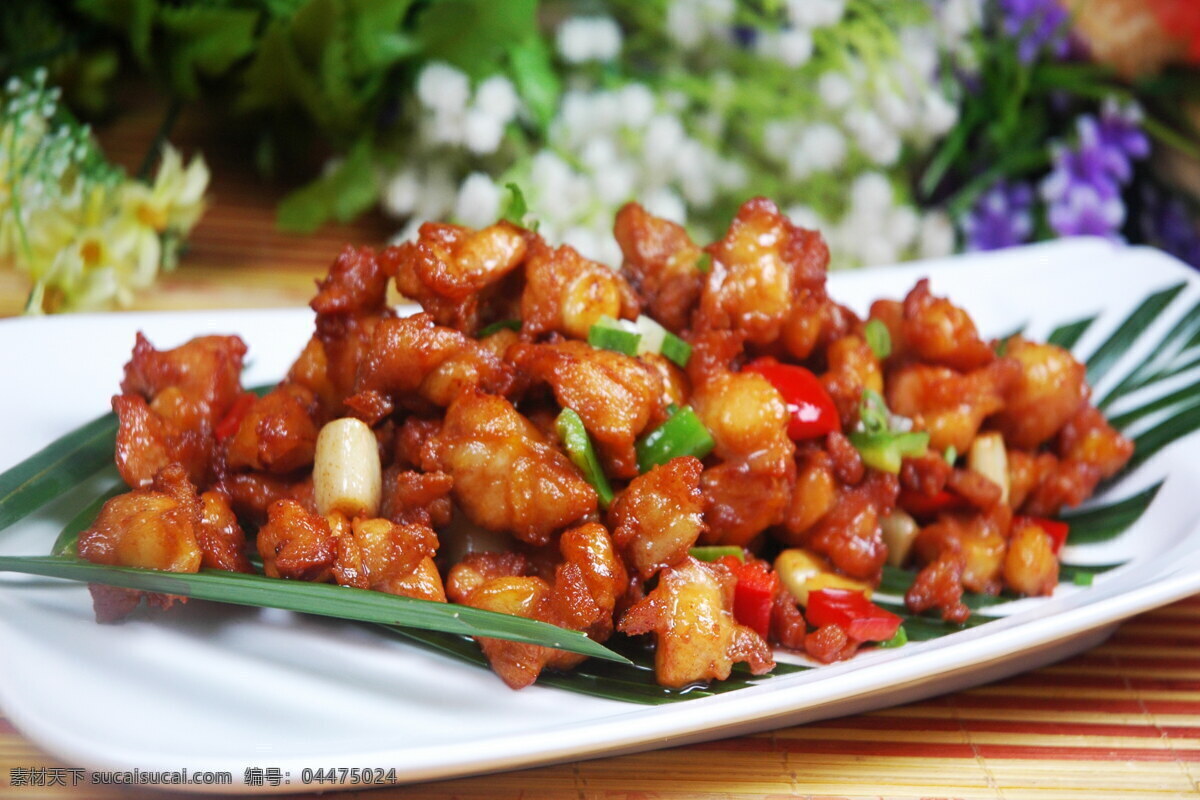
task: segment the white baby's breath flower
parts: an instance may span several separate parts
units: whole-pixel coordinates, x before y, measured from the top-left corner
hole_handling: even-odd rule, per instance
[[[653,92],[642,83],[631,83],[622,87],[619,91],[619,105],[622,124],[630,128],[643,128],[653,116],[655,109],[655,98]]]
[[[482,227],[492,224],[499,216],[503,192],[487,174],[480,172],[471,172],[459,187],[454,209],[454,216],[460,223],[473,227]]]
[[[947,256],[954,251],[956,240],[954,226],[948,215],[939,211],[933,211],[922,215],[917,240],[917,252],[921,258],[937,258]]]
[[[846,156],[847,148],[845,137],[839,129],[828,123],[818,123],[807,128],[802,135],[800,143],[815,171],[827,171],[836,169],[841,166]]]
[[[463,142],[467,149],[474,153],[482,155],[493,153],[498,149],[504,133],[503,123],[496,117],[480,109],[469,109],[465,115],[463,134]]]
[[[914,208],[908,205],[900,205],[895,207],[887,217],[883,232],[898,251],[905,251],[912,245],[918,234],[920,221],[919,216]]]
[[[794,224],[806,229],[815,230],[823,230],[826,226],[824,221],[821,217],[815,210],[808,206],[802,205],[795,205],[785,209],[785,214]]]
[[[612,18],[600,16],[592,17],[570,17],[559,25],[556,36],[556,44],[560,56],[569,63],[577,64],[592,61],[611,61],[619,56],[622,40],[620,28]]]
[[[420,179],[415,168],[406,168],[394,174],[384,185],[383,202],[386,211],[398,217],[405,217],[411,214],[416,207],[421,189]]]
[[[782,160],[786,158],[796,138],[796,130],[792,121],[780,119],[771,119],[763,126],[763,148],[767,154],[777,159]]]
[[[519,103],[519,99],[511,82],[504,75],[493,75],[482,82],[477,89],[474,102],[475,106],[489,114],[503,124],[512,120],[516,115]]]
[[[464,110],[470,97],[470,84],[466,74],[444,62],[432,62],[423,69],[417,80],[417,96],[421,103],[428,108],[443,111],[459,111]]]
[[[787,0],[786,9],[789,20],[796,26],[811,28],[826,27],[834,25],[841,21],[845,11],[846,0]]]
[[[818,81],[818,94],[825,105],[832,109],[838,109],[845,108],[854,98],[854,86],[847,76],[839,72],[830,71],[822,74]]]
[[[854,211],[861,211],[869,215],[877,215],[883,212],[892,205],[894,195],[892,187],[886,176],[880,172],[864,172],[854,179],[851,185],[850,194],[851,206]]]
[[[792,28],[773,33],[766,33],[759,37],[764,54],[779,61],[788,67],[797,68],[801,67],[808,63],[813,53],[813,39],[810,31],[802,28]]]

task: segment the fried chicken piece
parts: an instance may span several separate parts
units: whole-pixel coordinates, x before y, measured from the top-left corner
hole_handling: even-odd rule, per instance
[[[920,570],[905,596],[906,607],[913,613],[919,613],[931,609],[940,609],[943,620],[963,624],[970,615],[970,610],[961,600],[963,589],[962,573],[963,569],[963,555],[952,550],[944,550],[935,559]]]
[[[225,495],[231,507],[238,516],[247,519],[253,524],[260,525],[267,520],[269,507],[278,500],[287,499],[298,501],[306,510],[316,513],[316,509],[311,475],[301,479],[258,472],[226,473],[213,488]]]
[[[372,424],[396,406],[412,407],[415,396],[436,406],[446,406],[465,388],[477,386],[488,392],[502,393],[512,385],[513,371],[493,349],[472,339],[455,329],[437,325],[427,312],[409,317],[383,320],[375,327],[370,345],[363,358],[355,384],[355,397],[347,403],[358,409],[377,408],[381,413],[365,420]]]
[[[703,472],[702,482],[708,531],[704,535],[704,542],[743,546],[768,527],[781,522],[789,505],[796,474],[793,441],[787,436],[788,410],[778,391],[762,376],[752,373],[722,373],[700,388],[693,397],[694,408],[715,441],[714,453],[723,461]]]
[[[797,358],[806,358],[817,340],[825,312],[824,282],[829,252],[819,234],[794,225],[766,198],[754,198],[742,205],[724,238],[706,248],[714,260],[702,293],[695,326],[700,329],[735,330],[743,334],[747,342],[756,345],[770,345],[784,336],[789,351]],[[784,332],[785,326],[802,330]]]
[[[126,394],[112,397],[112,406],[118,418],[118,428],[115,440],[115,463],[123,481],[130,486],[136,488],[148,486],[153,482],[155,475],[172,463],[183,466],[190,479],[199,485],[206,485],[211,475],[215,440],[206,429],[181,429],[154,413],[144,397]]]
[[[843,429],[850,429],[858,419],[858,412],[864,388],[879,393],[883,392],[883,377],[879,360],[864,339],[854,334],[835,339],[826,349],[827,369],[820,379],[835,403]]]
[[[611,351],[596,349],[583,342],[569,340],[551,344],[516,344],[509,350],[508,358],[520,369],[551,387],[560,406],[575,410],[597,444],[607,472],[615,477],[631,478],[639,474],[634,442],[651,420],[659,415],[663,391],[657,374],[635,358]]]
[[[158,473],[150,486],[115,496],[105,503],[93,524],[79,535],[77,549],[80,556],[93,563],[188,573],[198,572],[204,559],[196,536],[202,513],[200,501],[183,468],[177,464],[170,464]]]
[[[575,339],[586,340],[590,327],[602,317],[635,319],[639,312],[638,299],[624,278],[606,266],[587,259],[568,245],[551,248],[539,240],[530,249],[525,268],[526,282],[521,298],[522,333],[530,338],[554,331]]]
[[[196,540],[202,554],[202,567],[250,574],[253,570],[247,555],[247,539],[225,496],[221,492],[209,491],[199,495],[201,510],[200,524],[196,528]]]
[[[618,495],[609,512],[609,521],[613,531],[613,540],[627,561],[642,579],[647,579],[659,570],[680,562],[696,542],[704,528],[704,498],[699,486],[703,464],[695,457],[680,457],[669,461],[632,480],[627,488]]]
[[[388,266],[381,262],[372,248],[346,245],[331,266],[326,278],[318,283],[318,291],[309,306],[320,315],[345,314],[380,314],[386,306],[389,277]]]
[[[358,518],[347,520],[339,515],[331,515],[335,523],[329,527],[336,539],[335,561],[330,572],[337,584],[364,589],[377,589],[382,585],[410,576],[425,559],[433,558],[438,546],[437,535],[426,525],[418,523],[400,525],[383,518]]]
[[[928,279],[921,279],[904,299],[903,341],[915,356],[924,361],[966,372],[984,367],[995,359],[995,353],[979,336],[976,327],[967,313],[944,298],[934,297],[930,291]]]
[[[683,226],[650,214],[638,203],[628,203],[616,213],[614,235],[624,256],[621,272],[644,301],[650,316],[677,334],[687,329],[693,308],[702,288],[704,276],[699,267],[704,251],[691,240]]]
[[[472,522],[491,531],[508,531],[524,542],[536,545],[546,544],[552,534],[597,511],[597,495],[563,453],[555,447],[505,399],[469,389],[455,399],[447,410],[442,431],[428,442],[423,465],[427,471],[440,470],[453,476],[455,501]]]
[[[1015,375],[1015,363],[1007,359],[999,359],[986,367],[964,374],[945,367],[913,363],[894,371],[887,382],[887,403],[893,412],[913,419],[917,429],[930,433],[930,448],[939,453],[952,446],[960,453],[967,452],[984,419],[1004,408],[1004,396]]]
[[[269,509],[267,523],[260,528],[256,542],[257,550],[263,561],[264,572],[268,577],[323,582],[330,578],[338,555],[337,539],[325,518],[304,508],[301,504],[293,500],[281,499],[272,503]]]
[[[422,472],[392,468],[384,475],[381,516],[398,524],[418,523],[435,528],[447,525],[450,521],[453,509],[450,495],[453,485],[451,476],[442,472]]]
[[[1056,449],[1063,461],[1087,463],[1097,470],[1101,480],[1112,478],[1123,469],[1133,455],[1134,445],[1132,441],[1113,428],[1098,409],[1086,403],[1079,406],[1061,429]]]
[[[318,430],[319,403],[310,388],[298,384],[286,382],[255,401],[228,442],[226,452],[226,464],[233,469],[246,468],[280,474],[285,474],[312,464]]]
[[[369,348],[376,325],[381,321],[393,318],[389,309],[378,314],[364,313],[317,314],[316,331],[288,372],[286,381],[304,386],[312,391],[321,404],[319,418],[322,423],[344,415],[343,402],[353,393],[360,364]]]
[[[838,483],[834,475],[833,461],[829,453],[819,447],[809,446],[798,457],[798,474],[788,509],[783,522],[782,538],[789,544],[799,545],[804,539],[804,535],[836,505],[838,494]]]
[[[914,541],[914,550],[922,563],[934,562],[943,552],[953,552],[959,556],[960,580],[969,591],[996,595],[1002,587],[1002,571],[1007,551],[1007,541],[1012,518],[1010,509],[1005,505],[997,503],[985,512],[950,512],[939,515],[937,521],[921,529]]]
[[[1053,543],[1048,533],[1035,522],[1024,517],[1019,524],[1014,524],[1003,565],[1003,579],[1008,587],[1021,594],[1033,596],[1051,595],[1058,582],[1059,560],[1053,549]]]
[[[133,487],[148,486],[158,472],[173,462],[184,466],[190,479],[199,486],[206,486],[211,478],[215,442],[211,431],[230,409],[241,392],[240,373],[246,348],[240,338],[232,336],[199,337],[171,350],[157,351],[139,331],[130,362],[126,366],[121,386],[123,394],[113,398],[113,407],[118,416],[116,465],[126,483]]]
[[[397,289],[404,295],[416,301],[440,325],[447,326],[472,335],[479,326],[480,302],[486,302],[487,289],[496,285],[522,262],[528,249],[527,235],[517,227],[503,221],[476,231],[465,227],[441,223],[426,223],[421,226],[418,240],[386,249],[380,258],[394,269]]]
[[[825,557],[841,572],[851,577],[877,583],[887,556],[887,545],[883,542],[880,520],[892,511],[895,506],[899,485],[894,475],[873,471],[860,486],[842,488],[833,505],[817,522],[798,538],[800,544]]]
[[[859,643],[850,639],[847,631],[839,624],[826,624],[806,636],[804,640],[804,649],[809,656],[820,663],[833,663],[851,658],[858,651]]]
[[[405,575],[398,575],[383,580],[374,585],[373,589],[390,594],[435,602],[447,603],[447,597],[440,574],[432,557],[426,557],[420,561],[412,571]]]
[[[675,688],[728,678],[734,663],[747,662],[753,674],[763,674],[773,669],[774,663],[769,646],[754,630],[737,622],[732,612],[735,578],[724,565],[702,563],[689,556],[675,565],[661,571],[657,586],[650,594],[627,610],[618,624],[618,630],[631,635],[654,633],[656,637],[655,664],[656,679],[660,685]]]
[[[1020,508],[1026,513],[1041,516],[1056,516],[1063,506],[1074,507],[1090,497],[1099,483],[1118,474],[1133,454],[1134,443],[1111,427],[1099,411],[1085,402],[1061,429],[1055,445],[1060,457],[1056,460],[1049,454],[1040,455],[1035,465],[1036,483],[1030,490]]]
[[[151,485],[118,495],[107,501],[90,527],[79,535],[77,549],[79,556],[93,563],[194,574],[203,566],[229,567],[218,562],[227,552],[217,540],[226,535],[232,541],[237,535],[244,539],[234,520],[223,520],[208,513],[181,465],[169,464],[154,477]],[[97,622],[114,623],[135,609],[145,596],[152,605],[168,608],[178,597],[99,585],[90,585]],[[232,530],[222,530],[222,523],[232,521]]]
[[[516,615],[582,631],[602,642],[612,631],[612,617],[616,602],[627,591],[628,579],[604,527],[592,522],[564,533],[559,544],[562,560],[554,570],[553,584],[535,575],[528,559],[517,553],[477,553],[469,555],[451,569],[447,582],[447,594],[455,602],[489,610]],[[550,648],[488,638],[478,638],[479,642],[494,671],[512,688],[518,689],[533,683],[544,668],[569,669],[583,660],[583,656]]]
[[[137,336],[131,359],[126,365],[121,387],[123,395],[139,395],[147,400],[153,413],[178,430],[196,429],[211,430],[224,416],[241,393],[240,378],[246,346],[238,336],[207,336],[195,338],[180,346],[169,350],[158,351],[140,331]]]
[[[1085,383],[1086,367],[1075,359],[1068,350],[1049,344],[1036,344],[1016,335],[1008,340],[1006,356],[1020,364],[1020,372],[1005,394],[1005,406],[994,418],[995,425],[1003,434],[1006,442],[1018,448],[1029,450],[1035,449],[1058,433],[1084,402],[1087,390]]]

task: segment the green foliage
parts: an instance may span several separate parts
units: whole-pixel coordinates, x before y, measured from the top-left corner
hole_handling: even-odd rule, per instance
[[[328,219],[348,221],[372,206],[378,195],[373,166],[372,149],[367,139],[356,144],[344,161],[327,174],[287,196],[280,205],[278,212],[278,222],[284,229],[299,232],[312,232]]]

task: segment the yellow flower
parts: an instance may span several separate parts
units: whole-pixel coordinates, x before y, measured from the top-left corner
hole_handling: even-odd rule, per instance
[[[161,234],[168,231],[184,235],[196,224],[204,209],[204,194],[208,184],[210,173],[202,157],[197,154],[185,169],[180,153],[168,144],[163,147],[161,162],[152,185],[148,186],[139,182],[127,182],[121,188],[121,206],[130,206],[139,222]]]

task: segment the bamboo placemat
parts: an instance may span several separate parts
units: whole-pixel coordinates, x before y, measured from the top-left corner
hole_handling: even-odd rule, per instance
[[[1031,800],[1200,797],[1200,600],[1199,596],[1129,620],[1109,642],[1068,661],[994,684],[913,705],[750,736],[635,755],[369,792],[371,800],[438,798],[673,800],[680,798],[984,798]],[[245,147],[218,136],[204,114],[186,117],[175,139],[186,148],[200,141],[213,169],[213,204],[198,227],[180,268],[139,299],[139,309],[170,309],[302,305],[343,242],[381,245],[396,225],[374,215],[352,225],[329,226],[311,237],[288,236],[275,230],[272,209],[285,188],[255,179]],[[72,783],[69,768],[37,750],[0,715],[0,798],[80,798],[159,797],[163,792],[90,786],[14,786],[12,780]],[[101,135],[108,152],[127,166],[138,163],[158,122],[153,103],[132,107]],[[16,275],[0,270],[0,314],[18,312],[24,290]]]

